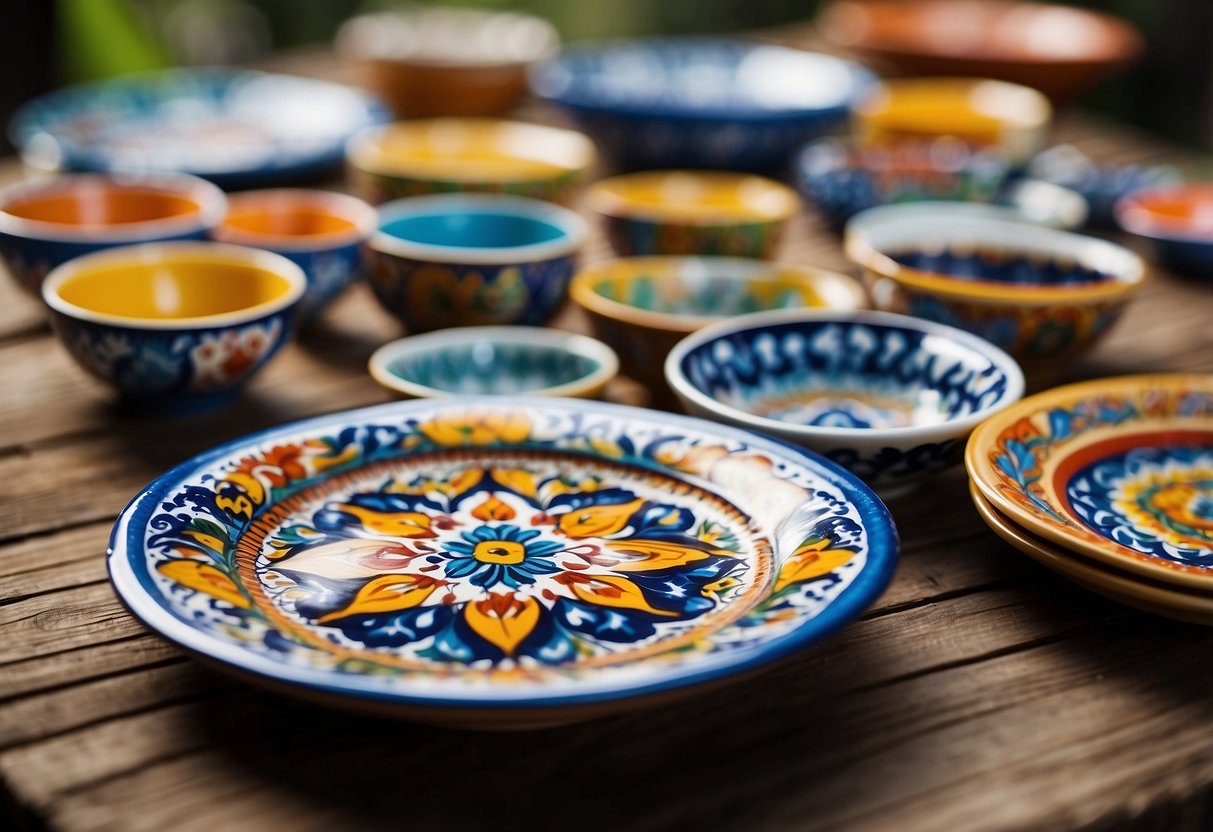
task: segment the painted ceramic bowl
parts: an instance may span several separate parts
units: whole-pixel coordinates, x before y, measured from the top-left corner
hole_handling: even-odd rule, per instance
[[[1118,200],[1131,193],[1148,188],[1178,185],[1181,181],[1181,174],[1176,167],[1168,165],[1114,165],[1098,164],[1072,145],[1058,145],[1038,153],[1031,161],[1026,172],[1030,177],[1056,184],[1079,194],[1087,201],[1090,224],[1102,227],[1116,226],[1115,205]]]
[[[618,176],[598,181],[587,192],[586,206],[603,217],[610,245],[619,255],[710,255],[764,258],[772,257],[788,222],[797,211],[800,204],[795,192],[778,182],[755,175],[723,172],[653,171]]]
[[[1024,164],[1042,145],[1051,121],[1052,109],[1047,98],[1035,89],[985,78],[940,77],[887,80],[879,84],[857,104],[854,115],[856,131],[862,142],[872,144],[895,144],[944,137],[956,139],[977,148],[995,148],[1015,164]]]
[[[874,62],[908,75],[958,75],[996,78],[1038,89],[1055,100],[1070,100],[1085,91],[1099,79],[1132,62],[1144,51],[1144,40],[1134,27],[1118,17],[1063,5],[1002,0],[967,0],[962,5],[949,0],[847,0],[829,5],[820,16],[821,29],[829,40]]]
[[[586,398],[597,398],[618,371],[618,357],[608,345],[583,335],[551,329],[520,327],[463,327],[400,339],[378,348],[369,361],[370,375],[382,386],[402,396],[412,398],[472,395],[535,395]]]
[[[884,591],[896,565],[896,532],[886,509],[861,482],[819,457],[756,435],[683,417],[580,400],[474,398],[396,403],[275,428],[204,453],[159,478],[126,507],[112,533],[108,564],[115,591],[137,618],[161,636],[252,681],[339,707],[468,727],[524,727],[559,723],[660,704],[703,687],[728,683],[795,654],[853,620]]]
[[[124,403],[140,409],[163,413],[196,413],[231,403],[246,380],[257,371],[292,337],[297,308],[307,286],[302,269],[279,254],[206,241],[138,245],[85,255],[53,270],[41,288],[55,332],[77,363],[86,371],[116,388]]]
[[[675,344],[688,334],[720,320],[754,312],[790,308],[820,307],[841,310],[856,310],[867,304],[863,289],[848,276],[804,266],[733,258],[654,257],[616,260],[581,271],[574,278],[569,292],[574,302],[587,312],[593,333],[619,353],[624,372],[644,385],[656,405],[672,408],[678,405],[665,380],[663,362]]]
[[[1121,199],[1116,206],[1116,220],[1123,230],[1151,242],[1159,260],[1167,267],[1181,273],[1202,277],[1213,277],[1213,185],[1204,183],[1179,186],[1166,186],[1134,192]]]
[[[217,240],[272,251],[290,259],[302,268],[308,279],[308,289],[301,306],[304,319],[312,318],[361,275],[361,248],[378,227],[376,211],[361,200],[339,193],[298,189],[246,191],[230,196],[227,216],[211,235]]]
[[[0,257],[18,286],[38,298],[42,282],[49,271],[72,258],[107,248],[146,242],[203,238],[222,218],[226,209],[225,197],[217,187],[201,179],[177,174],[135,174],[118,176],[82,175],[35,179],[0,189]]]
[[[536,16],[455,8],[415,7],[357,16],[343,25],[336,38],[337,53],[360,64],[368,83],[400,117],[412,118],[451,115],[493,115],[512,108],[526,92],[527,66],[552,55],[559,49],[559,37],[550,23]]]
[[[588,234],[587,224],[579,215],[558,205],[519,197],[459,194],[420,197],[396,201],[381,207],[379,227],[367,246],[368,277],[379,303],[414,333],[454,326],[510,324],[541,325],[553,317],[566,300],[578,250]]]
[[[889,495],[913,488],[921,478],[960,463],[966,437],[981,422],[1019,399],[1025,386],[1021,370],[1012,358],[988,342],[960,330],[911,317],[883,313],[786,310],[742,316],[695,332],[675,346],[666,360],[665,373],[670,385],[688,412],[758,431],[816,450],[860,476],[871,486]]]
[[[1144,611],[1192,623],[1213,625],[1213,595],[1185,590],[1150,581],[1086,560],[1051,542],[1021,528],[991,505],[976,487],[971,484],[970,495],[981,518],[999,537],[1034,560],[1082,587],[1116,602]]]
[[[671,38],[600,43],[566,49],[559,57],[536,66],[531,73],[531,85],[536,94],[565,110],[625,169],[716,168],[730,170],[777,170],[784,166],[796,148],[844,123],[851,102],[871,85],[872,75],[856,64],[825,55],[776,46],[723,39]]]
[[[848,256],[865,269],[877,306],[956,326],[973,332],[1003,348],[1032,369],[1058,368],[1057,361],[1086,351],[1110,329],[1146,276],[1142,260],[1126,248],[1100,239],[1049,229],[1012,219],[974,214],[968,205],[939,203],[928,206],[887,206],[859,214],[847,225],[845,245]]]
[[[1213,591],[1213,530],[1208,509],[1213,498],[1213,375],[1151,375],[1105,379],[1062,387],[1027,398],[975,430],[966,452],[966,467],[981,494],[1017,525],[1087,559],[1170,584]]]
[[[362,127],[387,120],[387,111],[370,96],[342,85],[302,77],[223,69],[177,69],[119,77],[56,91],[22,106],[11,123],[10,134],[26,162],[37,168],[110,172],[175,171],[200,175],[227,189],[296,181],[326,174],[340,164],[346,140]]]
[[[474,192],[501,193],[569,203],[579,183],[597,159],[594,145],[587,137],[574,131],[542,125],[490,119],[418,119],[370,129],[353,138],[346,152],[355,187],[369,202],[377,203],[393,199],[437,193]]]

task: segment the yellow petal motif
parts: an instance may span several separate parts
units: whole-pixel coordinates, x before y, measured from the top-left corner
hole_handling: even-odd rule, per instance
[[[356,516],[364,528],[387,536],[411,538],[431,538],[437,536],[431,529],[431,517],[419,512],[380,512],[348,504],[340,503],[330,506],[335,510]]]
[[[627,527],[631,518],[644,504],[644,500],[638,498],[623,504],[596,506],[570,511],[561,515],[557,524],[559,529],[570,538],[577,539],[589,537],[603,537],[617,533]]]
[[[541,612],[540,604],[534,598],[523,598],[507,593],[491,593],[488,599],[472,602],[467,605],[464,612],[465,620],[473,631],[499,648],[508,655],[512,655],[522,641],[531,633],[539,619]]]
[[[424,602],[442,582],[426,576],[392,574],[375,578],[361,588],[351,603],[343,609],[318,618],[317,623],[324,624],[334,620],[354,615],[399,611],[417,606]]]
[[[784,564],[780,570],[774,589],[776,593],[788,586],[828,574],[846,563],[854,556],[855,552],[849,550],[827,548],[829,541],[823,537],[802,544]]]
[[[587,575],[566,573],[564,581],[579,598],[594,605],[637,610],[661,616],[673,616],[677,613],[655,609],[648,603],[640,589],[631,581],[623,577],[603,575]]]
[[[692,562],[705,559],[709,554],[722,555],[734,554],[722,549],[701,549],[669,541],[646,539],[629,539],[617,541],[606,541],[606,548],[620,554],[636,556],[636,560],[624,561],[613,567],[616,572],[640,572],[685,565]]]
[[[472,412],[438,418],[418,425],[418,430],[435,443],[444,446],[478,446],[491,444],[495,442],[516,443],[529,437],[531,427],[529,417],[522,411],[496,411]]]
[[[184,533],[184,535],[191,538],[208,550],[217,553],[224,553],[224,544],[216,537],[207,533],[194,530],[189,530]]]
[[[156,568],[161,574],[179,584],[226,602],[243,609],[249,609],[251,605],[250,601],[233,581],[218,569],[206,563],[195,560],[170,560],[158,564]]]
[[[513,519],[516,515],[515,510],[495,495],[490,493],[482,503],[472,510],[472,515],[481,521],[499,521]]]
[[[523,469],[493,469],[491,475],[494,480],[504,487],[524,496],[533,497],[537,495],[537,485],[533,474]]]

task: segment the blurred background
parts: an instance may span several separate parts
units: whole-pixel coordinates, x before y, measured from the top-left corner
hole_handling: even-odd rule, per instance
[[[277,51],[326,48],[340,24],[355,13],[400,5],[382,0],[17,0],[6,0],[5,26],[0,31],[0,54],[6,82],[0,86],[0,120],[6,123],[17,106],[32,97],[62,84],[175,65],[254,63]],[[1103,10],[1129,19],[1144,33],[1149,45],[1147,56],[1130,69],[1106,80],[1083,99],[1084,106],[1141,126],[1191,148],[1213,150],[1213,1],[1201,0],[1068,0],[1072,4]],[[653,34],[734,32],[809,21],[821,5],[815,0],[450,0],[428,4],[523,10],[551,19],[565,40]]]

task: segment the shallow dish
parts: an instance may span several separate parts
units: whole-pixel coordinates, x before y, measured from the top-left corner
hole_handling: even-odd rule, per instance
[[[1109,330],[1145,279],[1145,266],[1139,257],[1127,249],[1104,240],[1041,227],[987,211],[984,215],[963,204],[935,203],[928,205],[884,206],[857,215],[847,226],[845,244],[846,254],[863,268],[878,306],[970,330],[1010,352],[1031,371],[1057,369],[1058,361],[1089,349]]]
[[[387,112],[375,99],[359,91],[333,83],[294,76],[228,69],[176,69],[120,77],[54,91],[23,106],[14,117],[9,132],[26,162],[38,168],[86,171],[178,171],[202,176],[228,189],[291,181],[325,174],[340,163],[345,142],[358,129],[387,120]]]
[[[411,118],[446,115],[492,115],[513,107],[526,91],[526,70],[531,63],[550,56],[559,49],[559,37],[549,22],[533,15],[454,8],[415,7],[357,16],[343,24],[335,40],[338,54],[361,65],[369,85],[389,104],[398,116]]]
[[[587,137],[575,131],[543,125],[493,119],[447,118],[414,120],[368,129],[352,139],[346,152],[356,189],[370,202],[377,203],[392,199],[438,193],[473,192],[502,193],[566,203],[571,201],[577,186],[596,161],[596,148]]]
[[[975,485],[996,508],[1022,527],[1082,556],[1166,583],[1213,590],[1213,529],[1207,509],[1213,496],[1213,375],[1150,375],[1106,379],[1063,387],[1030,397],[988,421],[974,432],[966,451],[966,466]]]
[[[376,211],[361,200],[343,194],[326,191],[298,189],[276,189],[244,192],[230,196],[226,218],[211,234],[215,240],[276,252],[290,259],[302,268],[308,279],[308,289],[301,306],[304,319],[312,318],[361,275],[361,246],[377,228]]]
[[[373,291],[383,307],[414,333],[454,326],[509,324],[539,325],[547,322],[565,302],[578,251],[589,231],[586,222],[575,212],[551,203],[518,197],[466,194],[408,198],[381,206],[379,228],[367,245],[367,269]]]
[[[116,388],[124,404],[142,410],[168,414],[194,414],[227,405],[236,397],[242,384],[257,371],[292,337],[299,304],[306,288],[306,278],[300,268],[280,254],[211,242],[170,242],[116,248],[79,257],[50,272],[41,289],[56,335],[83,369]]]
[[[872,83],[872,75],[858,65],[830,56],[771,45],[724,39],[696,38],[669,38],[612,42],[567,48],[560,56],[531,69],[531,87],[536,94],[568,112],[622,168],[630,169],[673,168],[715,168],[733,170],[776,170],[782,168],[797,147],[841,125],[853,101]]]
[[[226,199],[218,187],[204,180],[180,174],[130,174],[114,176],[82,175],[34,179],[0,189],[0,257],[18,286],[38,298],[43,280],[50,270],[73,258],[111,247],[169,240],[202,239],[223,218]]]
[[[977,148],[996,148],[1014,164],[1024,164],[1041,146],[1051,121],[1052,109],[1047,98],[1035,89],[985,78],[937,77],[886,80],[880,83],[856,105],[854,116],[856,132],[861,142],[872,144],[891,144],[944,137],[956,139]]]
[[[463,327],[404,338],[379,347],[369,360],[369,373],[381,386],[409,398],[474,395],[534,395],[591,398],[598,397],[618,371],[618,358],[609,346],[587,336],[551,329],[518,326],[510,327]]]
[[[667,381],[688,412],[770,434],[817,451],[850,469],[873,487],[890,495],[913,488],[921,478],[960,462],[965,439],[976,425],[1019,399],[1025,382],[1017,364],[1001,350],[969,333],[915,318],[884,313],[789,310],[741,316],[709,327],[687,337],[672,349],[664,365]]]
[[[1041,564],[1087,589],[1119,603],[1159,615],[1193,623],[1213,625],[1213,596],[1184,591],[1143,581],[1139,578],[1088,562],[1064,549],[1017,526],[990,504],[971,483],[970,495],[982,519],[998,536]]]
[[[1203,277],[1213,277],[1213,184],[1193,184],[1152,188],[1131,193],[1117,202],[1115,212],[1117,223],[1123,229],[1152,243],[1160,260],[1168,267],[1182,273]]]
[[[108,566],[118,596],[147,627],[200,657],[284,692],[374,713],[468,726],[522,727],[587,718],[654,704],[758,670],[832,633],[862,612],[884,589],[896,564],[896,533],[885,507],[859,481],[822,459],[762,437],[688,418],[584,401],[488,398],[407,402],[333,415],[263,432],[200,455],[153,482],[125,508],[112,534]]]
[[[1169,165],[1116,165],[1098,164],[1072,145],[1063,144],[1048,148],[1035,156],[1027,168],[1027,176],[1055,184],[1079,194],[1087,202],[1090,224],[1101,227],[1116,227],[1115,204],[1123,197],[1138,190],[1177,185],[1183,180],[1177,167]]]
[[[961,6],[951,0],[849,0],[832,4],[822,11],[819,23],[827,39],[866,58],[910,75],[959,75],[997,78],[1038,89],[1055,100],[1071,100],[1104,76],[1137,59],[1146,46],[1140,34],[1130,23],[1114,16],[1064,5],[1000,0],[967,0]]]
[[[772,257],[788,222],[800,207],[796,193],[778,182],[755,175],[724,172],[650,171],[601,179],[587,190],[586,205],[603,217],[608,238],[615,252],[623,256],[644,255],[714,255],[763,258]]]
[[[665,381],[663,362],[673,346],[686,335],[712,323],[741,314],[785,308],[819,307],[840,310],[857,310],[867,303],[862,287],[845,275],[795,264],[762,262],[749,259],[710,257],[653,257],[620,259],[583,270],[575,276],[569,290],[573,301],[587,312],[593,333],[615,349],[621,359],[624,372],[644,385],[657,405],[676,408],[677,402]]]

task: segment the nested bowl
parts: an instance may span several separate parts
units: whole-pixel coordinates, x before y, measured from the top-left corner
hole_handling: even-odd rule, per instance
[[[1199,277],[1213,277],[1213,186],[1204,182],[1185,185],[1168,185],[1140,190],[1126,195],[1116,203],[1115,212],[1117,223],[1124,230],[1149,242],[1164,265],[1178,272]]]

